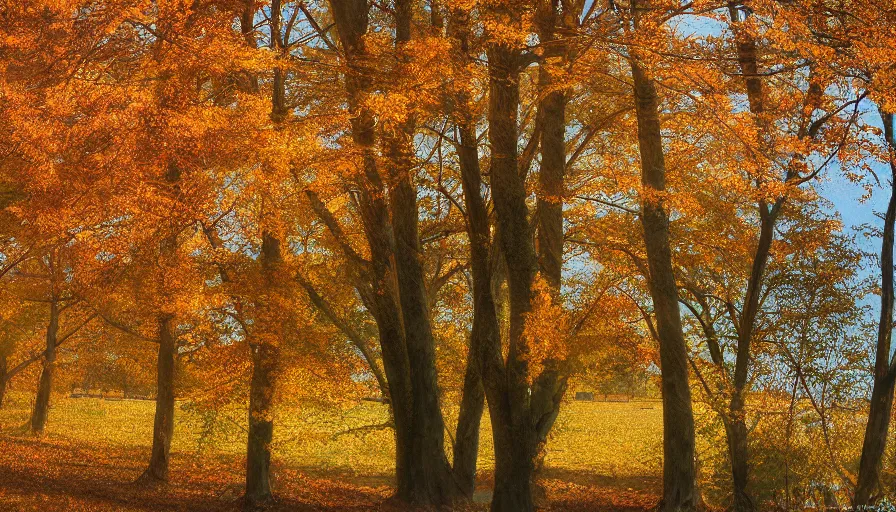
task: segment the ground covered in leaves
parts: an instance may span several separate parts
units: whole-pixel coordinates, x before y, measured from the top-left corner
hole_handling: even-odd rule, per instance
[[[12,403],[0,412],[0,510],[45,511],[240,511],[244,459],[240,456],[239,423],[234,419],[232,440],[226,428],[213,432],[207,418],[179,408],[180,420],[172,450],[171,484],[157,488],[134,484],[148,458],[152,408],[150,402],[91,399],[59,399],[52,413],[49,433],[39,440],[20,431],[27,416],[27,404]],[[561,419],[543,475],[544,498],[540,500],[543,511],[643,511],[655,505],[660,484],[654,461],[641,452],[652,452],[660,410],[653,406],[635,402],[628,404],[572,404]],[[336,420],[353,418],[360,423],[374,425],[381,412],[374,404],[328,415],[320,411],[291,415],[278,440],[274,488],[279,500],[270,510],[310,511],[405,510],[388,499],[392,493],[388,433],[374,429],[350,430]],[[477,502],[457,510],[486,511],[490,486],[491,445],[484,437]]]

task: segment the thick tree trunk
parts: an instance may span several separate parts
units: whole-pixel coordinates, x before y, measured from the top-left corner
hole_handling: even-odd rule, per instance
[[[491,511],[534,511],[533,481],[538,458],[559,410],[559,404],[566,387],[558,361],[544,360],[545,369],[529,385],[528,344],[524,331],[526,317],[532,309],[533,289],[536,273],[540,270],[553,291],[554,300],[559,301],[563,244],[562,208],[565,161],[565,97],[561,91],[552,91],[551,77],[544,68],[540,74],[540,84],[547,93],[539,105],[538,117],[543,129],[541,141],[542,158],[539,177],[538,208],[535,221],[538,228],[538,248],[537,252],[529,220],[525,182],[519,171],[518,138],[519,79],[521,68],[519,51],[497,42],[488,48],[489,85],[489,136],[492,150],[491,183],[498,227],[497,236],[506,262],[510,312],[509,321],[508,354],[504,365],[499,337],[481,349],[481,361],[492,426],[495,449],[495,486]],[[554,9],[550,6],[540,13],[550,32],[556,22]],[[495,7],[497,15],[513,19],[519,14],[511,7]],[[494,315],[494,301],[489,308],[482,308]],[[478,183],[472,182],[464,188],[472,190]],[[483,296],[489,287],[484,283],[481,287]],[[550,39],[551,34],[544,32],[543,37]]]
[[[665,189],[665,167],[659,118],[659,106],[655,85],[634,57],[631,62],[638,127],[638,135],[644,191],[641,216],[649,271],[649,287],[653,302],[661,355],[664,443],[663,500],[660,510],[672,512],[695,510],[697,500],[695,484],[695,432],[688,375],[687,348],[683,336],[678,301],[678,293],[673,271],[669,233],[669,217],[664,207],[661,195]]]
[[[452,503],[459,491],[444,449],[444,421],[440,406],[435,359],[435,346],[429,316],[429,303],[424,284],[417,226],[416,188],[411,184],[410,169],[399,163],[398,185],[391,190],[392,216],[395,238],[395,267],[398,279],[399,295],[410,374],[412,399],[412,415],[414,434],[412,481],[414,487],[411,498],[412,503],[442,505]],[[411,155],[394,148],[390,153],[393,161],[410,163]]]
[[[890,157],[891,179],[891,195],[885,217],[880,261],[881,269],[881,304],[871,402],[860,461],[859,473],[853,502],[855,506],[871,505],[877,498],[876,493],[880,486],[880,474],[883,455],[885,450],[892,410],[896,377],[895,358],[891,356],[892,331],[894,300],[894,235],[896,235],[896,137],[893,113],[881,112],[887,144]]]
[[[40,435],[44,432],[48,418],[53,378],[56,362],[56,353],[59,322],[59,307],[55,297],[51,300],[50,309],[50,317],[46,333],[46,345],[44,353],[43,364],[30,423],[32,433]]]
[[[507,265],[507,279],[510,305],[507,365],[499,370],[502,355],[492,347],[486,347],[487,353],[483,355],[483,373],[492,423],[495,448],[495,487],[491,507],[494,512],[514,511],[527,512],[534,510],[531,482],[537,443],[537,437],[528,408],[530,389],[528,385],[527,345],[524,335],[525,317],[532,310],[533,284],[538,266],[528,216],[525,185],[518,171],[518,119],[520,62],[518,52],[502,44],[496,44],[488,49],[489,79],[489,136],[492,148],[491,183],[498,224],[498,237]]]
[[[412,448],[414,441],[414,435],[412,427],[412,398],[410,392],[409,372],[404,344],[401,339],[400,320],[391,314],[376,314],[384,367],[389,389],[390,403],[395,431],[396,459],[395,464],[397,499],[409,503],[414,495],[414,465]]]
[[[370,250],[370,283],[376,292],[369,302],[379,330],[385,371],[389,384],[396,434],[396,474],[399,500],[418,505],[444,505],[453,501],[458,491],[444,448],[444,421],[440,408],[435,363],[435,351],[428,311],[428,299],[425,291],[417,230],[416,192],[409,174],[413,154],[404,147],[411,142],[408,134],[400,134],[386,141],[385,150],[393,170],[387,187],[376,164],[374,119],[363,106],[363,98],[370,86],[370,70],[364,67],[365,53],[363,37],[367,30],[369,4],[362,0],[331,0],[330,6],[347,61],[353,71],[346,76],[346,88],[352,113],[352,138],[363,157],[363,172],[358,203],[360,215]],[[395,4],[396,39],[399,44],[410,39],[412,2],[401,0]],[[388,190],[391,201],[391,213],[386,199]]]
[[[471,266],[473,286],[473,320],[470,355],[478,362],[491,420],[495,454],[495,492],[492,503],[493,510],[512,510],[494,507],[497,498],[498,507],[513,507],[519,496],[530,497],[531,493],[527,483],[524,489],[514,489],[513,455],[515,451],[510,423],[511,416],[506,387],[506,373],[501,352],[501,338],[493,287],[493,275],[490,258],[490,226],[486,206],[480,192],[482,183],[477,151],[475,134],[469,125],[460,126],[461,145],[458,149],[461,168],[463,189],[468,218],[468,233],[470,240]],[[525,506],[517,510],[526,510]]]
[[[416,466],[413,478],[415,486],[411,502],[427,505],[446,505],[454,502],[459,490],[445,452],[444,434],[445,426],[440,404],[435,357],[435,345],[429,313],[429,302],[426,290],[419,239],[418,226],[417,188],[413,181],[413,142],[414,120],[409,118],[400,131],[385,136],[384,143],[391,167],[390,186],[391,220],[395,238],[394,251],[395,269],[398,279],[399,301],[403,321],[412,389],[413,405],[412,415],[416,440],[413,458]],[[412,0],[395,0],[396,46],[401,58],[404,44],[411,40]]]
[[[158,335],[159,345],[157,361],[157,384],[155,418],[154,418],[152,451],[148,467],[144,472],[140,479],[150,482],[168,482],[170,456],[170,448],[174,430],[174,411],[175,407],[174,378],[176,350],[176,341],[172,326],[174,319],[173,315],[167,314],[160,314],[158,318]]]
[[[549,285],[553,303],[561,305],[561,293],[564,239],[563,218],[563,207],[565,194],[566,146],[566,94],[557,84],[548,66],[550,60],[545,60],[539,65],[538,86],[543,96],[537,107],[537,116],[541,122],[540,139],[540,161],[538,179],[537,208],[536,212],[538,265],[540,274]],[[551,359],[544,362],[545,370],[538,376],[532,389],[531,412],[537,434],[533,479],[541,471],[546,453],[547,437],[559,412],[561,399],[566,389],[566,378],[559,369],[559,361]],[[552,2],[540,2],[539,7],[539,38],[547,44],[566,52],[565,43],[557,40],[555,32],[562,22]],[[534,487],[537,499],[543,499],[545,490],[536,483]],[[559,62],[564,63],[567,56],[562,55]]]
[[[525,432],[509,429],[512,433],[510,443],[495,444],[496,469],[495,474],[495,486],[490,509],[493,512],[507,512],[518,511],[529,512],[534,510],[532,486],[532,475],[534,471],[534,458],[535,452],[531,448],[523,449],[520,441],[524,440]],[[498,454],[499,448],[501,453],[500,458]]]
[[[559,300],[563,258],[563,218],[564,180],[566,162],[565,127],[566,98],[563,91],[551,90],[556,86],[549,72],[542,66],[539,72],[539,85],[542,90],[549,91],[538,105],[538,115],[542,123],[541,138],[541,160],[539,170],[539,189],[536,212],[538,244],[538,260],[540,272],[551,287],[555,300]]]

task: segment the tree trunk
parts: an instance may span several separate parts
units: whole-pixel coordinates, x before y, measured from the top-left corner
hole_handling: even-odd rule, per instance
[[[249,509],[264,505],[273,499],[270,467],[273,432],[273,411],[276,380],[280,361],[280,344],[285,333],[284,312],[278,309],[277,304],[284,302],[274,300],[281,292],[281,286],[286,281],[281,273],[283,259],[280,239],[270,232],[262,232],[261,257],[262,272],[264,276],[264,290],[259,299],[258,332],[254,333],[255,342],[250,342],[252,361],[252,374],[250,386],[247,451],[245,503]]]
[[[141,480],[152,482],[168,482],[170,448],[174,430],[174,411],[175,407],[174,380],[176,349],[176,341],[172,324],[174,320],[173,315],[163,313],[158,316],[159,344],[157,363],[157,386],[152,451],[148,467],[141,476]]]
[[[879,491],[881,487],[880,477],[883,455],[885,451],[894,396],[894,375],[888,375],[881,379],[875,379],[872,392],[868,421],[866,428],[859,466],[859,475],[853,502],[855,507],[873,505],[880,497]]]
[[[738,409],[739,413],[732,407],[731,416],[725,423],[729,455],[732,473],[733,498],[732,510],[737,512],[750,511],[755,509],[753,501],[747,490],[749,466],[747,430],[742,405]]]
[[[649,272],[649,287],[654,306],[660,355],[662,385],[664,444],[663,498],[661,511],[692,511],[696,508],[695,474],[695,434],[687,365],[687,349],[683,335],[678,302],[678,293],[673,270],[669,234],[669,217],[664,207],[661,195],[665,189],[665,167],[659,118],[659,102],[654,84],[634,57],[630,59],[633,79],[644,192],[641,215]]]
[[[471,347],[468,353],[453,453],[453,469],[455,481],[462,495],[468,499],[472,498],[475,488],[475,481],[477,466],[481,419],[484,409],[485,396],[479,369],[479,362],[472,348],[473,343],[471,340]]]
[[[784,198],[780,198],[771,206],[764,200],[759,200],[760,233],[753,259],[742,311],[737,328],[737,343],[732,395],[726,422],[732,478],[733,512],[752,512],[756,508],[748,489],[750,465],[746,421],[745,395],[751,361],[751,345],[760,304],[761,290],[773,240],[776,221]],[[736,4],[729,2],[729,15],[731,19],[731,27],[735,35],[738,61],[745,83],[750,111],[754,116],[763,134],[767,134],[769,127],[762,117],[765,101],[758,63],[756,39],[747,31],[740,30],[741,19]],[[766,141],[761,135],[758,140],[759,145],[765,145]]]
[[[880,261],[881,269],[881,304],[871,402],[860,461],[859,473],[853,502],[854,506],[862,506],[871,505],[878,497],[874,495],[880,487],[880,474],[883,455],[885,450],[892,410],[896,376],[895,359],[890,353],[891,348],[894,300],[894,234],[896,234],[896,134],[894,134],[894,113],[881,112],[884,129],[884,133],[889,152],[891,173],[891,195],[885,217]]]
[[[43,366],[40,375],[38,389],[33,409],[30,423],[32,433],[40,435],[44,433],[48,417],[52,387],[53,376],[56,363],[56,351],[59,321],[59,308],[55,296],[50,302],[50,318],[46,333],[46,347],[44,353]]]
[[[390,403],[395,431],[396,458],[395,465],[397,496],[402,502],[410,502],[414,493],[412,447],[414,440],[411,417],[412,399],[410,392],[409,373],[406,354],[400,331],[400,320],[389,312],[395,313],[387,309],[385,313],[378,313],[379,307],[374,313],[380,339],[384,368],[389,388]],[[392,300],[387,297],[377,297],[382,301]]]
[[[458,494],[459,490],[445,452],[444,437],[445,426],[440,404],[435,357],[435,345],[429,313],[429,302],[426,290],[419,239],[418,226],[417,190],[412,173],[414,161],[413,142],[414,120],[410,119],[403,124],[402,128],[384,136],[384,144],[391,168],[391,221],[394,232],[394,256],[399,292],[399,301],[404,327],[413,399],[412,415],[416,440],[414,449],[415,475],[413,479],[415,486],[412,502],[427,505],[446,505],[452,503]],[[413,2],[409,0],[395,0],[396,47],[402,59],[405,44],[410,41]]]
[[[268,196],[263,196],[260,223],[262,228],[260,260],[264,287],[258,299],[257,331],[253,333],[250,345],[252,360],[252,374],[250,385],[246,473],[245,506],[250,509],[263,506],[273,500],[271,481],[271,447],[274,425],[274,399],[280,362],[280,347],[286,334],[288,312],[279,309],[285,303],[283,285],[289,279],[283,275],[283,251],[280,238],[269,226],[278,213],[269,205]],[[279,124],[285,120],[289,112],[285,96],[286,72],[278,66],[273,68],[270,119]],[[285,51],[281,43],[281,0],[272,0],[269,11],[270,49],[277,56],[283,55]],[[241,21],[242,36],[253,46],[251,15],[254,6],[248,2]],[[257,80],[253,77],[252,88],[257,89]]]
[[[485,347],[500,347],[500,333],[492,290],[493,277],[490,266],[490,225],[486,207],[480,191],[482,183],[475,124],[470,113],[469,98],[462,91],[455,100],[457,104],[457,125],[460,135],[460,143],[457,147],[467,219],[466,225],[468,238],[470,242],[470,261],[472,273],[473,318],[460,413],[458,423],[453,460],[455,477],[462,493],[470,499],[475,491],[475,486],[481,419],[485,404],[485,392],[482,375],[482,361]],[[469,30],[469,16],[461,10],[453,10],[450,15],[449,36],[453,38],[459,63],[470,61],[468,44]]]
[[[551,77],[545,69],[540,70],[540,85],[547,93],[539,105],[538,118],[544,129],[541,136],[542,153],[536,219],[538,230],[538,251],[533,239],[528,210],[526,185],[519,168],[518,139],[519,82],[521,63],[519,51],[503,43],[492,43],[488,49],[489,89],[488,121],[491,146],[491,184],[497,220],[497,238],[506,262],[510,312],[507,358],[504,364],[499,336],[481,348],[481,365],[492,425],[495,450],[495,487],[491,508],[495,512],[534,510],[533,481],[538,458],[559,410],[560,401],[566,388],[565,380],[556,360],[544,361],[545,369],[538,375],[531,375],[528,361],[529,343],[524,333],[526,318],[533,306],[535,276],[540,270],[552,289],[554,300],[559,302],[563,245],[562,207],[565,164],[565,98],[562,92],[552,90]],[[550,41],[555,20],[553,6],[539,12],[549,31],[541,35]],[[494,7],[498,17],[514,20],[519,14],[514,7]],[[493,298],[484,294],[490,287],[483,282],[481,295],[491,301],[490,308],[483,308],[485,313],[495,314]],[[465,194],[479,184],[472,180],[468,186],[465,179]]]
[[[496,456],[495,486],[490,509],[493,512],[510,512],[514,511],[529,512],[534,511],[532,487],[532,476],[534,469],[534,451],[530,449],[523,449],[519,440],[527,433],[517,430],[509,429],[513,434],[511,443],[495,443]],[[498,452],[499,448],[501,454],[499,458]]]
[[[371,114],[363,105],[363,97],[370,92],[370,70],[364,64],[366,54],[363,37],[367,30],[369,6],[364,0],[330,0],[331,10],[347,61],[352,70],[345,78],[352,119],[352,137],[363,158],[361,186],[358,202],[360,215],[370,250],[370,283],[375,291],[368,304],[378,325],[386,375],[388,379],[396,432],[396,473],[399,500],[418,505],[446,505],[453,501],[458,491],[444,448],[444,421],[439,404],[434,344],[428,312],[428,299],[425,291],[417,230],[416,192],[410,174],[412,151],[406,149],[411,140],[407,132],[386,139],[384,149],[393,171],[387,188],[376,163],[374,121]],[[396,40],[400,44],[410,39],[412,2],[401,0],[395,4]],[[385,197],[391,198],[391,220],[389,206]]]
[[[395,265],[398,281],[399,297],[410,373],[412,400],[412,415],[414,434],[412,481],[414,487],[411,498],[411,503],[443,505],[450,504],[459,492],[446,456],[444,445],[444,421],[440,406],[435,359],[435,346],[429,315],[429,303],[425,288],[418,236],[418,213],[415,187],[411,184],[410,169],[401,163],[411,164],[411,155],[395,146],[407,147],[399,141],[390,140],[390,156],[393,162],[400,162],[395,170],[398,183],[391,191],[392,221],[395,239]]]
[[[541,157],[538,177],[537,208],[536,213],[538,266],[540,274],[550,287],[552,301],[559,306],[562,302],[561,292],[564,238],[563,219],[563,207],[565,194],[566,146],[565,138],[567,97],[565,91],[559,88],[549,69],[549,58],[539,64],[538,85],[542,98],[537,105],[537,116],[541,123],[540,138],[540,151]],[[531,412],[536,431],[536,442],[533,480],[543,467],[546,450],[547,437],[559,412],[561,399],[566,389],[566,377],[558,370],[559,360],[549,359],[544,362],[545,370],[538,376],[532,389]],[[561,24],[561,18],[551,2],[539,2],[539,37],[544,43],[561,49],[560,63],[566,63],[566,54],[565,42],[557,40],[555,32]],[[535,482],[533,487],[539,500],[544,498],[545,490]]]
[[[153,440],[150,460],[147,468],[138,480],[150,483],[168,482],[171,442],[174,430],[174,409],[175,405],[174,384],[175,361],[177,350],[174,328],[175,315],[161,307],[157,317],[158,330],[157,379],[156,405],[153,429]],[[169,301],[170,283],[166,282],[167,270],[176,254],[178,243],[178,226],[170,225],[168,234],[159,242],[158,258],[160,269],[156,276],[159,292],[162,296],[162,300]],[[175,198],[180,194],[181,170],[174,162],[170,162],[164,177],[166,184]]]
[[[250,387],[247,451],[245,500],[248,507],[256,507],[268,502],[273,498],[271,487],[270,471],[271,445],[273,434],[273,398],[276,372],[279,355],[277,347],[267,343],[261,343],[251,346],[253,366]]]
[[[531,488],[533,461],[536,451],[536,433],[529,414],[528,364],[525,356],[528,350],[524,335],[525,317],[532,310],[533,284],[538,266],[528,216],[525,185],[518,169],[518,120],[520,64],[518,52],[503,44],[494,44],[488,50],[489,82],[489,136],[492,148],[491,183],[498,224],[498,238],[506,261],[510,309],[509,322],[508,355],[504,368],[499,368],[502,359],[500,348],[486,347],[487,352],[483,356],[483,372],[493,428],[495,451],[495,487],[491,507],[492,512],[516,511],[527,512],[534,510]]]

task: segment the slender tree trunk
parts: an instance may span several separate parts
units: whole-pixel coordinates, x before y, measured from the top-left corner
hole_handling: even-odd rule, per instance
[[[273,397],[279,353],[277,347],[267,343],[261,343],[251,346],[253,366],[250,388],[250,394],[247,448],[246,483],[245,497],[247,506],[252,507],[259,506],[273,499],[270,472],[271,446],[273,435]]]
[[[876,502],[880,497],[878,493],[881,487],[880,477],[883,455],[885,451],[894,396],[894,384],[895,380],[893,375],[888,375],[881,379],[876,379],[873,386],[868,421],[866,427],[859,467],[859,475],[854,500],[854,506],[870,505]]]
[[[174,413],[175,405],[174,380],[176,349],[176,341],[173,329],[174,316],[162,313],[158,318],[158,335],[159,345],[157,361],[157,383],[155,416],[154,421],[152,450],[149,464],[140,479],[150,482],[168,482],[171,442],[174,430]]]
[[[53,379],[56,363],[56,353],[59,322],[59,307],[55,297],[50,302],[50,318],[46,333],[46,345],[44,353],[43,366],[40,375],[38,389],[33,409],[30,423],[32,433],[40,435],[44,433],[48,417]]]
[[[894,301],[894,234],[896,230],[896,134],[894,134],[894,114],[881,111],[885,137],[887,142],[890,158],[891,176],[891,195],[885,217],[880,261],[881,267],[881,305],[871,402],[860,461],[859,474],[853,504],[857,506],[871,505],[878,498],[875,494],[880,487],[880,475],[883,455],[885,451],[893,404],[896,369],[890,353],[891,348]]]
[[[664,443],[663,499],[660,510],[671,512],[695,510],[697,501],[695,483],[695,432],[688,375],[687,348],[683,336],[678,301],[678,292],[673,270],[669,234],[669,217],[664,207],[661,195],[665,189],[665,167],[659,118],[659,104],[655,85],[634,57],[631,62],[638,127],[638,136],[642,170],[642,181],[645,191],[641,215],[649,272],[649,286],[654,305],[657,332],[659,340],[662,381]]]
[[[748,440],[746,425],[743,414],[743,406],[742,401],[739,406],[732,406],[731,411],[732,416],[725,422],[729,456],[732,473],[733,497],[733,510],[740,512],[754,509],[753,500],[747,492],[748,475],[749,471]],[[739,409],[740,413],[734,411]]]
[[[273,499],[271,480],[271,449],[274,425],[274,399],[280,362],[280,347],[286,334],[288,312],[279,309],[285,303],[283,285],[289,280],[283,273],[283,252],[281,239],[269,228],[277,214],[269,204],[267,196],[263,196],[260,223],[262,227],[261,252],[260,260],[264,279],[264,289],[259,300],[257,319],[257,331],[250,345],[252,353],[252,373],[250,389],[247,448],[245,503],[248,509],[263,506]],[[289,113],[285,96],[286,71],[276,66],[273,72],[270,118],[276,123],[284,122]],[[271,0],[269,13],[270,49],[276,55],[283,55],[285,51],[282,45],[281,22],[281,0]],[[245,12],[241,24],[244,38],[254,46],[254,41],[251,37],[251,21],[244,19],[248,16]],[[252,4],[247,4],[247,11],[252,11]],[[253,88],[257,88],[257,81],[253,80]]]
[[[152,449],[149,464],[139,480],[149,483],[168,482],[170,449],[174,431],[174,412],[175,404],[174,385],[175,361],[177,349],[174,329],[175,315],[162,309],[157,314],[158,337],[156,406],[154,420]],[[168,234],[160,241],[158,257],[161,269],[156,277],[159,291],[164,296],[162,300],[171,300],[166,295],[169,291],[170,284],[166,282],[167,273],[164,269],[171,266],[177,250],[178,242],[178,227],[171,225]],[[165,182],[175,198],[180,194],[181,169],[172,162],[169,166],[165,175]]]
[[[259,332],[255,334],[256,340],[250,344],[252,360],[252,375],[250,383],[245,501],[248,508],[259,506],[273,500],[270,465],[274,423],[273,418],[274,398],[280,361],[280,344],[285,333],[285,321],[275,304],[274,297],[281,293],[280,287],[285,281],[280,273],[283,259],[280,239],[266,231],[262,235],[261,262],[265,281],[265,291],[260,299],[261,305],[258,316]]]
[[[760,221],[760,233],[744,300],[744,306],[738,326],[738,341],[733,381],[733,389],[726,422],[726,431],[732,475],[733,507],[734,512],[752,512],[756,507],[748,489],[750,465],[746,419],[745,394],[748,380],[752,339],[760,304],[760,294],[774,236],[774,228],[779,206],[774,206],[770,209],[764,201],[760,201],[759,207]]]
[[[759,203],[760,231],[756,251],[754,255],[742,312],[739,320],[737,346],[733,383],[732,397],[729,406],[726,432],[728,440],[732,479],[733,508],[734,512],[752,512],[756,508],[748,488],[749,484],[750,463],[746,422],[745,395],[751,361],[751,345],[760,304],[761,290],[774,236],[774,229],[783,198],[769,206],[763,199]],[[764,112],[764,95],[757,57],[757,47],[755,39],[748,31],[741,30],[741,20],[737,5],[729,2],[729,15],[731,19],[731,27],[735,35],[738,62],[744,78],[750,111],[755,116],[762,133],[767,136],[768,128],[766,121],[761,117]],[[767,144],[760,135],[759,145]]]
[[[453,469],[455,482],[463,496],[468,499],[472,498],[475,488],[475,481],[477,466],[481,419],[485,405],[485,396],[479,369],[479,363],[472,348],[473,343],[471,340],[471,348],[468,354],[453,453]]]
[[[566,146],[566,92],[559,88],[549,69],[549,58],[539,65],[538,85],[543,97],[537,107],[537,116],[541,121],[540,140],[541,157],[538,178],[537,208],[536,213],[538,266],[540,274],[549,285],[553,303],[561,305],[561,293],[564,237],[563,220],[563,207],[565,194]],[[531,414],[535,424],[537,439],[533,480],[543,468],[548,435],[558,414],[562,397],[566,389],[566,378],[558,368],[559,362],[551,359],[544,362],[545,370],[538,376],[532,389]],[[539,39],[550,46],[562,48],[562,53],[558,60],[561,64],[567,61],[565,42],[557,40],[555,32],[562,23],[557,11],[552,2],[539,2]],[[536,483],[534,487],[538,499],[544,499],[545,490]]]
[[[485,405],[485,392],[482,375],[482,360],[484,356],[484,347],[500,346],[500,333],[492,291],[492,274],[490,266],[490,227],[487,210],[480,191],[482,183],[475,124],[471,117],[468,97],[463,92],[455,99],[460,143],[457,148],[462,178],[462,186],[467,213],[467,232],[470,243],[470,257],[473,286],[473,321],[465,375],[464,386],[454,451],[454,473],[461,491],[469,499],[474,494],[481,420]],[[469,30],[468,14],[460,10],[455,10],[450,13],[449,36],[453,38],[460,63],[470,61],[468,44]]]

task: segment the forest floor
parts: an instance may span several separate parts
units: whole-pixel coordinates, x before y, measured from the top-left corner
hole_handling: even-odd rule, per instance
[[[244,462],[244,430],[238,408],[214,414],[179,405],[175,437],[172,447],[171,483],[160,488],[134,484],[149,455],[153,402],[129,400],[116,401],[93,398],[55,398],[47,433],[40,440],[22,431],[28,415],[27,397],[15,395],[0,411],[0,511],[239,511]],[[647,511],[658,502],[660,462],[661,410],[657,402],[600,403],[573,402],[564,407],[551,440],[542,477],[541,511]],[[384,406],[367,402],[340,410],[284,408],[278,416],[278,428],[274,446],[274,490],[279,500],[270,510],[319,511],[405,510],[390,502],[394,448],[387,430],[375,427],[385,420]],[[493,459],[486,415],[484,422],[476,503],[457,510],[487,511]]]

